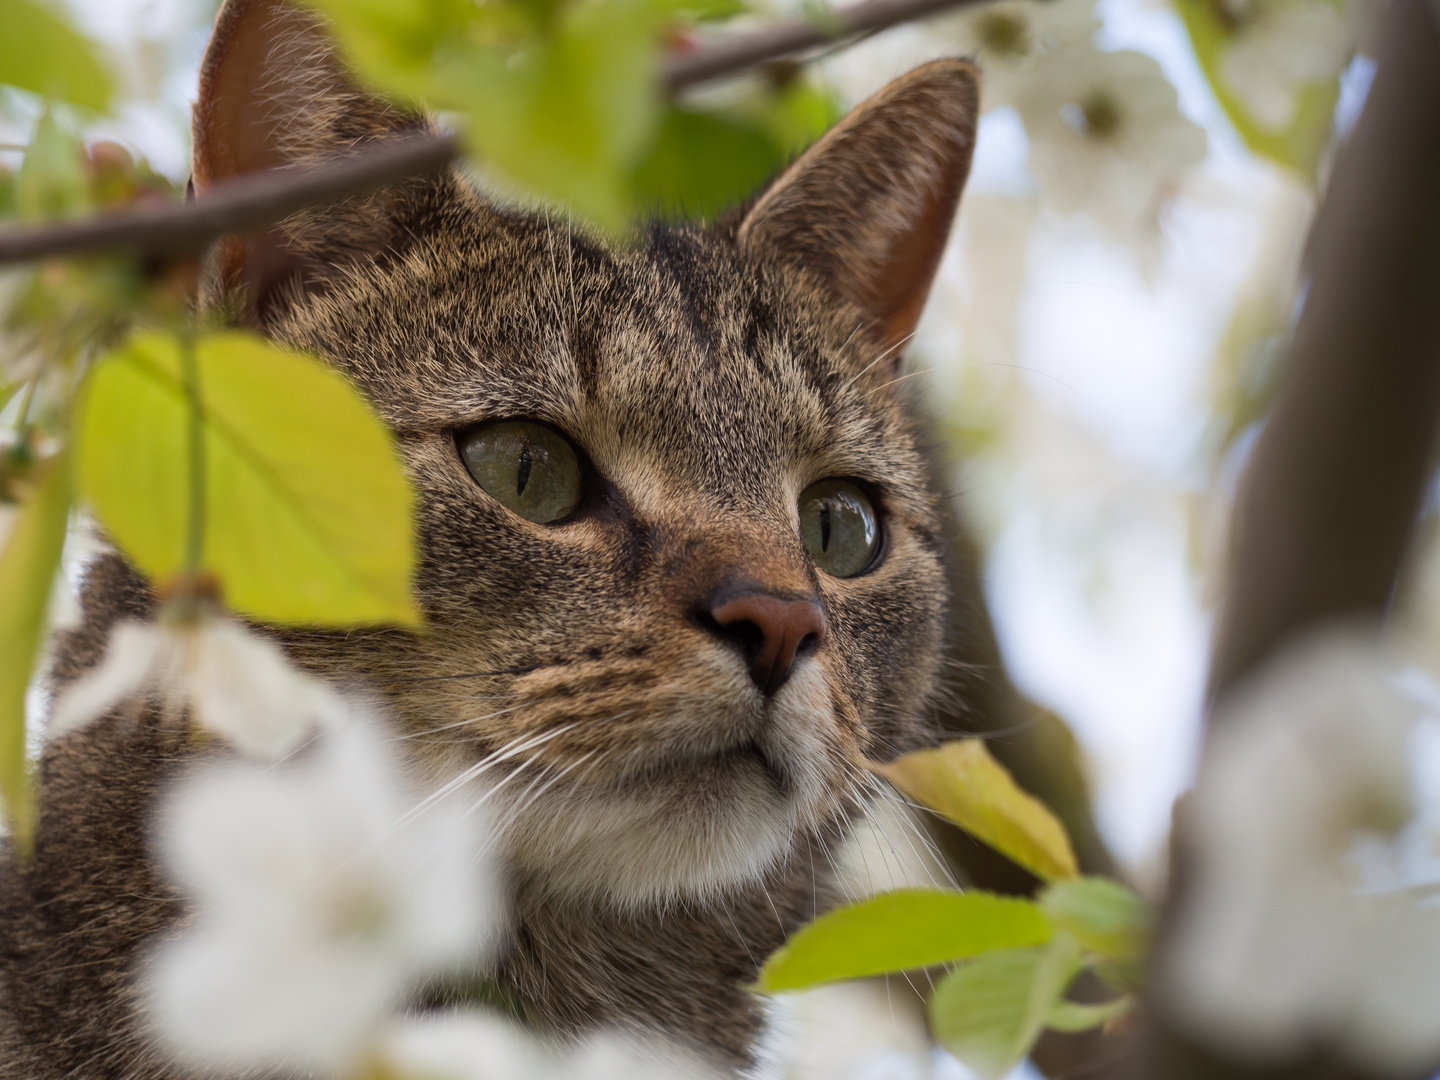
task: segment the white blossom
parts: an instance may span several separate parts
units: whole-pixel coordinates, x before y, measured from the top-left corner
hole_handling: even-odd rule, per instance
[[[616,1034],[594,1035],[572,1046],[549,1046],[514,1025],[495,1016],[470,1011],[412,1020],[398,1027],[386,1039],[379,1056],[386,1073],[407,1080],[708,1080],[718,1080],[718,1074],[694,1058],[659,1041],[645,1043]]]
[[[1184,820],[1194,861],[1191,888],[1162,977],[1162,991],[1179,1021],[1250,1056],[1287,1055],[1320,1040],[1337,1045],[1357,1063],[1376,1072],[1406,1074],[1440,1053],[1440,911],[1400,877],[1375,871],[1403,860],[1405,824],[1413,812],[1410,759],[1421,709],[1397,677],[1401,659],[1371,638],[1331,634],[1279,658],[1241,690],[1216,718],[1210,747]]]
[[[1087,44],[1102,24],[1095,13],[1095,0],[1001,0],[934,23],[934,31],[953,40],[962,54],[975,57],[984,71],[984,100],[986,108],[1010,104],[1038,63],[1050,63],[1049,56],[1075,46]]]
[[[1175,190],[1186,171],[1203,160],[1206,144],[1205,131],[1179,113],[1177,95],[1154,58],[1132,51],[1101,52],[1084,42],[1060,50],[1032,69],[1018,87],[1015,102],[1031,142],[1030,168],[1038,183],[1044,204],[1062,214],[1086,213],[1114,235],[1128,242],[1152,223],[1161,204]]]
[[[248,754],[277,759],[294,750],[315,726],[343,715],[344,707],[337,695],[318,680],[296,669],[276,643],[221,615],[205,615],[197,619],[154,623],[120,622],[112,631],[104,660],[65,691],[56,701],[48,729],[51,738],[84,725],[125,701],[145,692],[157,691],[166,701],[192,710],[196,723]]]
[[[346,1070],[369,1051],[378,1025],[428,973],[483,959],[495,936],[501,910],[493,875],[482,855],[481,820],[446,801],[420,805],[399,780],[380,735],[368,722],[358,719],[325,731],[317,746],[296,761],[266,769],[251,763],[214,766],[189,779],[166,806],[162,831],[164,859],[195,905],[184,935],[161,946],[149,969],[150,1005],[159,1033],[178,1059],[209,1068],[285,1067],[334,1073]]]
[[[1225,85],[1234,93],[1257,126],[1273,131],[1285,131],[1295,118],[1302,90],[1308,85],[1325,82],[1342,71],[1353,49],[1352,29],[1336,6],[1323,0],[1254,0],[1243,5],[1228,5],[1238,24],[1222,56],[1220,70]]]

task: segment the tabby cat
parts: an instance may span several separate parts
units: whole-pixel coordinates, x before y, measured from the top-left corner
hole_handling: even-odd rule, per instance
[[[925,744],[945,646],[948,595],[940,508],[900,355],[917,322],[969,168],[978,107],[978,73],[964,60],[941,60],[916,69],[858,107],[744,206],[712,225],[651,226],[632,244],[617,247],[547,216],[495,205],[453,170],[293,216],[277,227],[225,241],[210,255],[202,303],[291,346],[319,354],[358,384],[390,427],[420,496],[416,589],[429,632],[275,630],[295,661],[341,686],[365,686],[411,736],[417,767],[441,774],[529,738],[534,748],[502,766],[559,779],[518,815],[507,839],[516,914],[493,981],[533,1019],[563,1033],[611,1024],[663,1031],[736,1070],[751,1063],[762,1014],[746,988],[764,957],[827,901],[831,853],[858,809],[861,763]],[[0,867],[0,1078],[159,1080],[177,1075],[148,1041],[136,1002],[135,957],[183,914],[179,899],[149,862],[149,812],[156,794],[198,751],[150,712],[106,719],[48,742],[40,769],[40,816],[33,862]],[[310,160],[427,127],[427,121],[364,95],[346,75],[314,19],[278,0],[228,0],[204,59],[194,122],[193,184],[198,194],[236,175]],[[79,626],[59,641],[53,676],[60,689],[95,665],[114,621],[154,614],[152,588],[113,552],[88,567]]]

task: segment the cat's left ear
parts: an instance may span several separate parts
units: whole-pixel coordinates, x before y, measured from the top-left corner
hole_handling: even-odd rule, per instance
[[[341,63],[330,37],[314,15],[289,0],[224,0],[202,62],[198,98],[193,113],[192,183],[201,196],[212,184],[281,167],[303,165],[381,139],[427,129],[425,119],[397,109],[361,90]],[[396,212],[396,188],[351,198],[298,214],[275,226],[220,240],[215,253],[215,287],[223,294],[239,295],[243,316],[262,322],[266,311],[295,291],[316,288],[348,260],[387,249],[403,231]]]
[[[851,112],[779,176],[742,219],[735,235],[741,246],[771,251],[786,263],[814,273],[860,309],[870,336],[896,353],[915,329],[937,268],[970,166],[979,110],[980,75],[974,65],[956,58],[930,62],[895,80]]]

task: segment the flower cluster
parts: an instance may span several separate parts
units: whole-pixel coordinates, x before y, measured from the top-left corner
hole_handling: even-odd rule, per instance
[[[1278,659],[1236,695],[1215,719],[1210,747],[1184,823],[1193,854],[1193,891],[1181,913],[1173,949],[1162,972],[1162,989],[1180,1022],[1249,1056],[1288,1055],[1319,1041],[1331,1042],[1369,1072],[1408,1076],[1440,1055],[1440,908],[1429,902],[1437,877],[1425,858],[1440,838],[1433,821],[1415,820],[1411,773],[1422,708],[1406,683],[1420,678],[1394,651],[1372,638],[1352,633],[1324,636]]]
[[[1091,42],[1100,25],[1093,0],[1055,0],[1049,4],[1025,0],[1002,0],[947,22],[947,31],[967,54],[976,55],[986,74],[986,107],[1011,106],[1019,113],[1031,144],[1030,167],[1045,207],[1062,216],[1084,215],[1119,243],[1131,245],[1152,231],[1162,206],[1205,155],[1205,131],[1179,112],[1177,94],[1154,59],[1132,50],[1102,51]]]
[[[356,716],[329,729],[301,759],[273,769],[238,762],[202,769],[175,792],[164,813],[163,848],[172,874],[194,901],[195,920],[185,935],[159,950],[151,967],[152,1008],[161,1029],[177,1057],[205,1065],[271,1068],[283,1066],[343,1075],[371,1050],[372,1035],[422,976],[482,959],[495,938],[501,906],[493,875],[481,854],[482,821],[443,800],[410,814],[419,801],[397,778],[379,727]]]
[[[1325,0],[1225,0],[1223,8],[1234,27],[1221,61],[1221,74],[1228,89],[1237,96],[1256,125],[1273,132],[1283,132],[1294,121],[1301,93],[1308,86],[1322,84],[1340,73],[1356,47],[1351,28],[1337,6]]]

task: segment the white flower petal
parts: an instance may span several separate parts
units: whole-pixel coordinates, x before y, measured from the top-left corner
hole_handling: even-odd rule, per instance
[[[1244,15],[1242,25],[1221,59],[1221,77],[1258,125],[1272,131],[1284,131],[1294,119],[1301,91],[1308,85],[1320,83],[1340,73],[1353,48],[1353,32],[1338,9],[1323,0],[1269,0]]]
[[[716,1072],[692,1055],[660,1040],[645,1043],[624,1035],[603,1033],[564,1048],[548,1045],[509,1022],[484,1012],[464,1011],[405,1022],[387,1034],[381,1055],[385,1065],[407,1080],[720,1080]]]
[[[280,758],[294,750],[320,721],[340,710],[335,694],[317,680],[295,668],[277,644],[228,619],[214,619],[203,624],[194,632],[192,664],[185,678],[198,723],[231,742],[243,752],[259,757]]]
[[[1292,1054],[1323,1038],[1372,1071],[1405,1075],[1440,1055],[1440,1032],[1432,1020],[1440,1011],[1440,909],[1421,905],[1404,887],[1377,893],[1407,861],[1405,820],[1412,812],[1410,755],[1421,709],[1398,677],[1404,659],[1369,635],[1331,633],[1280,656],[1232,696],[1218,717],[1186,819],[1194,858],[1193,885],[1159,984],[1178,1021],[1244,1055]]]
[[[539,1080],[553,1076],[555,1063],[536,1039],[512,1023],[486,1013],[465,1012],[411,1020],[397,1027],[386,1039],[383,1052],[385,1063],[402,1077],[430,1080]]]
[[[1103,53],[1084,41],[1056,52],[1028,73],[1014,100],[1031,142],[1031,168],[1046,206],[1062,214],[1085,214],[1123,242],[1131,241],[1148,227],[1163,200],[1188,170],[1205,157],[1205,131],[1179,113],[1177,94],[1155,59],[1129,49]]]
[[[209,768],[191,778],[168,803],[161,834],[171,871],[193,897],[197,915],[188,935],[161,954],[154,968],[152,1006],[165,1039],[188,1061],[267,1067],[285,1061],[332,1073],[365,1052],[378,1024],[420,977],[443,967],[477,960],[495,936],[501,912],[493,875],[480,856],[483,816],[463,814],[443,801],[412,815],[418,801],[400,782],[389,755],[392,745],[372,722],[356,717],[327,727],[317,745],[295,762],[264,768],[248,763]]]
[[[52,738],[88,724],[135,694],[156,677],[177,646],[173,636],[159,627],[132,622],[121,622],[112,629],[104,659],[96,667],[69,686],[56,700],[47,725],[47,738]]]
[[[365,1045],[375,1019],[396,1002],[399,993],[389,971],[355,957],[318,953],[304,940],[287,940],[270,929],[264,936],[240,933],[195,935],[157,953],[150,985],[152,1011],[161,1017],[165,1041],[177,1058],[197,1065],[244,1068],[289,1066],[338,1073],[353,1065]]]

